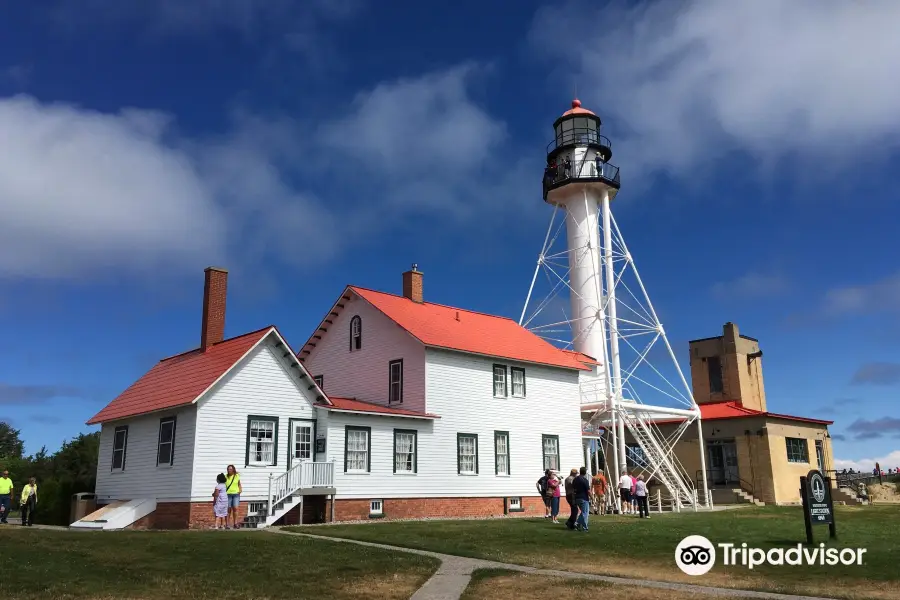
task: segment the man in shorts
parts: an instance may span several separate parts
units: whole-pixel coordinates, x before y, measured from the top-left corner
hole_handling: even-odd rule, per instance
[[[631,492],[633,484],[633,481],[627,470],[623,469],[618,483],[621,505],[621,514],[633,514],[631,503]]]
[[[591,482],[592,492],[591,498],[592,500],[592,510],[594,514],[600,515],[605,514],[606,506],[607,480],[602,472],[598,471],[593,477]]]
[[[551,472],[548,468],[543,475],[536,483],[536,487],[540,494],[545,506],[545,513],[544,518],[550,518],[551,514],[551,509],[552,497],[548,495],[549,487],[549,481],[551,476]]]

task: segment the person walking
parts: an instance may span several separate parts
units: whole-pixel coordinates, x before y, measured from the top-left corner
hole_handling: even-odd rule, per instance
[[[37,491],[36,479],[31,477],[28,484],[24,486],[20,499],[21,517],[21,526],[32,526],[33,524],[36,505],[38,500]]]
[[[553,473],[548,483],[551,501],[551,518],[553,523],[557,524],[559,523],[558,518],[561,496],[561,486],[562,482],[556,473]]]
[[[551,497],[548,493],[549,489],[549,483],[551,472],[548,468],[542,477],[537,480],[536,487],[541,497],[545,507],[545,513],[544,518],[550,518],[551,512],[551,503],[552,505]]]
[[[600,470],[592,477],[592,505],[594,514],[601,515],[606,513],[606,503],[607,481],[605,476]]]
[[[588,528],[590,507],[590,482],[586,476],[587,471],[586,467],[581,467],[578,475],[573,482],[575,500],[578,506],[579,514],[576,520],[576,530],[587,532]]]
[[[623,469],[618,484],[620,494],[621,514],[630,514],[631,510],[631,498],[632,478],[628,475],[627,470]]]
[[[212,494],[213,499],[214,519],[214,528],[217,530],[226,528],[229,508],[228,493],[227,495],[226,484],[227,479],[224,473],[220,473],[216,479],[216,485]]]
[[[578,508],[575,501],[574,490],[574,481],[578,474],[578,470],[573,468],[570,472],[570,475],[566,478],[564,483],[566,494],[566,499],[570,509],[570,515],[565,524],[568,529],[574,530],[578,514]]]
[[[14,488],[13,482],[9,477],[9,473],[5,468],[0,479],[0,524],[8,524],[8,515],[11,508],[11,501]]]
[[[228,501],[228,515],[225,523],[226,529],[237,528],[237,515],[240,503],[240,495],[242,492],[241,478],[234,465],[228,465],[226,479],[226,490]]]
[[[642,475],[638,474],[635,484],[635,497],[637,502],[639,513],[639,518],[650,518],[649,514],[647,496],[648,492],[646,484]]]

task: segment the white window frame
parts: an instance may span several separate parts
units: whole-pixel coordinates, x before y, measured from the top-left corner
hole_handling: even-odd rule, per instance
[[[156,463],[158,467],[171,467],[174,463],[174,449],[176,426],[176,417],[172,416],[173,417],[166,417],[161,419],[159,424],[157,454],[157,461]],[[163,445],[169,445],[169,460],[161,463],[160,459]],[[166,442],[163,441],[163,427],[167,425],[171,425],[171,437],[170,441]]]
[[[403,404],[403,359],[397,359],[389,362],[389,397],[388,395],[389,404]]]
[[[523,510],[522,507],[521,497],[510,497],[508,500],[508,510],[511,512],[518,512]]]
[[[492,370],[492,386],[493,396],[496,398],[504,398],[508,397],[508,384],[507,365],[494,364]]]
[[[542,434],[542,453],[544,470],[551,469],[549,470],[559,471],[560,465],[560,444],[558,435],[546,434]],[[547,453],[547,442],[551,441],[555,442],[555,453]],[[548,457],[555,457],[556,461],[556,466],[552,466],[552,463],[548,463]]]
[[[478,475],[479,468],[478,449],[478,435],[469,433],[459,433],[457,436],[457,448],[458,470],[458,474],[468,476]],[[473,454],[463,454],[463,440],[471,439],[473,443]],[[464,469],[463,464],[464,457],[471,457],[474,470]]]
[[[358,314],[351,318],[350,327],[350,351],[361,350],[361,318]]]
[[[345,426],[345,473],[354,474],[365,474],[370,472],[371,466],[371,428],[367,427]],[[351,449],[351,434],[365,434],[365,449]],[[364,468],[351,468],[351,463],[356,462],[351,460],[351,454],[362,455],[365,464]],[[359,436],[355,435],[352,437],[356,438]]]
[[[382,517],[384,514],[384,501],[380,499],[371,499],[370,502],[369,517]]]
[[[113,449],[111,465],[111,471],[115,472],[124,471],[127,454],[127,444],[129,431],[129,427],[127,425],[123,426],[115,427],[113,435]],[[116,459],[116,455],[120,452],[122,457],[121,464],[119,467],[115,467]],[[118,447],[117,443],[120,433],[123,433],[121,448]]]
[[[417,430],[394,429],[394,474],[406,474],[408,475],[417,473]],[[409,440],[410,446],[409,452],[402,453],[403,458],[401,458],[400,445],[399,443],[401,436]],[[407,468],[408,463],[410,468]]]
[[[248,420],[247,451],[247,466],[277,466],[277,459],[278,420],[276,417],[260,416],[250,416]],[[271,444],[271,460],[259,460],[254,457],[259,453],[265,454],[265,450],[259,446],[262,444]],[[270,441],[265,437],[253,436],[254,429],[258,432],[268,432],[268,428],[263,426],[270,423],[272,436]]]
[[[510,367],[510,389],[512,397],[523,398],[526,396],[525,369],[518,367]],[[517,385],[521,385],[521,392],[517,391],[516,375],[521,374],[521,382]]]
[[[320,390],[324,391],[324,376],[322,375],[317,375],[313,377],[314,381],[316,384],[320,389]]]
[[[510,452],[509,433],[505,431],[495,431],[494,436],[495,470],[495,475],[500,476],[510,476]],[[499,447],[499,442],[503,440],[505,452],[501,454]],[[505,470],[501,470],[501,457],[505,457]]]

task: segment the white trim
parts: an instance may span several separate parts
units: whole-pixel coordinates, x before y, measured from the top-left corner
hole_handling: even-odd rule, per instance
[[[349,414],[354,414],[370,416],[374,416],[394,418],[404,418],[428,420],[433,420],[441,418],[439,416],[407,415],[396,414],[364,411],[360,411],[330,407],[318,406],[316,408],[333,412]]]
[[[529,361],[512,357],[497,355],[492,355],[442,346],[427,344],[423,344],[428,348],[461,353],[480,357],[504,360],[529,365],[541,366],[551,368],[556,368],[578,372],[591,370],[586,364],[582,367],[571,366],[566,366],[542,362]],[[576,362],[583,364],[576,359],[572,359]],[[563,350],[556,349],[562,352]]]

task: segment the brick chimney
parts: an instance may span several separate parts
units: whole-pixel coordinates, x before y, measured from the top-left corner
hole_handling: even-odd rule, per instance
[[[207,267],[205,271],[205,279],[200,350],[205,351],[214,344],[224,339],[228,270],[215,267]]]
[[[423,273],[417,270],[417,264],[413,264],[410,270],[403,273],[403,296],[417,303],[423,303]]]

